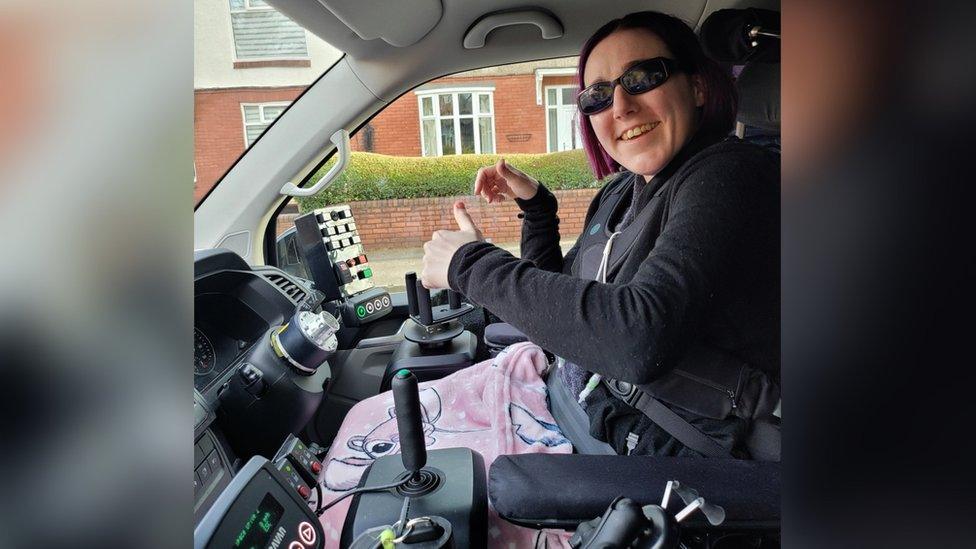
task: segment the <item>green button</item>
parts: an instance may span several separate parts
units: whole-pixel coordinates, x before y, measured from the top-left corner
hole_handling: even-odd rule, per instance
[[[365,307],[362,305],[358,305],[356,311],[358,316],[361,318],[365,317],[367,313]]]
[[[368,278],[372,276],[372,272],[370,267],[369,269],[368,267],[364,269],[363,270],[364,275],[367,279]]]
[[[396,374],[398,378],[406,378],[410,376],[410,371],[407,369],[401,369]]]

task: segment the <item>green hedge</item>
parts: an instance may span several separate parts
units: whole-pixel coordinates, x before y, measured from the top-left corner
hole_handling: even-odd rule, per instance
[[[334,184],[315,196],[298,199],[300,210],[304,212],[327,205],[358,201],[404,198],[438,197],[471,194],[475,176],[479,168],[493,164],[502,156],[510,164],[542,182],[551,190],[600,187],[601,182],[594,180],[582,149],[549,154],[459,155],[436,157],[400,157],[353,151],[347,168]],[[335,162],[334,157],[314,175],[314,181],[319,180]]]

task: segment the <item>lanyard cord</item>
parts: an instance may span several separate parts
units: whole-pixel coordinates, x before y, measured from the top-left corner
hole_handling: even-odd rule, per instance
[[[606,244],[603,251],[600,265],[596,274],[596,280],[602,283],[606,283],[606,279],[610,253],[611,253],[613,240],[622,233],[618,231],[612,234]]]
[[[596,275],[596,280],[602,283],[606,283],[606,279],[610,254],[612,249],[613,240],[622,232],[618,231],[611,234],[605,246],[602,255],[601,262]],[[581,405],[593,390],[598,386],[602,378],[601,374],[593,374],[589,379],[586,385],[578,397],[578,401]]]

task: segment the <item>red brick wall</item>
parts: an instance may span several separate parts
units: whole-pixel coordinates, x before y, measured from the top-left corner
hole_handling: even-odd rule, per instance
[[[304,90],[303,86],[289,88],[247,88],[194,90],[194,131],[195,145],[194,162],[197,179],[194,190],[194,204],[201,198],[238,158],[245,148],[243,117],[240,103],[262,103],[286,101],[293,101]]]
[[[521,234],[521,220],[516,216],[519,212],[517,205],[508,201],[491,205],[470,196],[385,200],[349,203],[366,250],[405,247],[418,247],[430,239],[433,232],[440,229],[457,229],[452,211],[454,200],[463,199],[473,219],[486,238],[490,238],[495,242],[518,242]],[[560,234],[564,237],[575,237],[580,234],[587,209],[598,189],[581,189],[583,190],[555,191],[559,204]],[[277,231],[279,235],[293,225],[294,214],[284,214],[278,217]]]

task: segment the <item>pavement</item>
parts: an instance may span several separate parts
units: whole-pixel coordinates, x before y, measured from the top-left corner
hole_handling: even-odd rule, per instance
[[[419,246],[415,248],[370,249],[366,251],[373,273],[373,280],[376,285],[386,287],[390,292],[404,291],[404,276],[406,272],[413,271],[419,274],[422,269],[423,248]],[[520,242],[494,243],[516,256],[520,256]],[[576,242],[576,238],[560,240],[560,246],[564,255]]]

